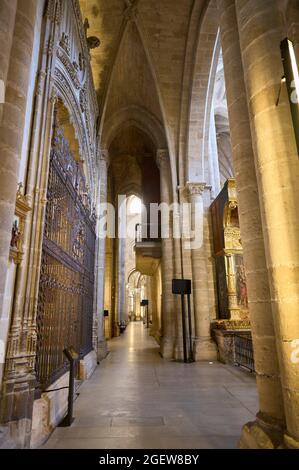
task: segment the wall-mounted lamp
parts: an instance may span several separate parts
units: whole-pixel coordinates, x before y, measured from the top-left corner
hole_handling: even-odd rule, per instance
[[[299,157],[299,74],[298,65],[296,60],[296,56],[293,42],[287,38],[281,42],[281,52],[285,75],[284,76],[288,92],[291,111],[298,152]]]

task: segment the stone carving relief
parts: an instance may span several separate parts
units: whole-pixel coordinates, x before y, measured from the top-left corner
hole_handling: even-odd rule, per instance
[[[61,51],[58,49],[57,55],[59,59],[64,66],[73,84],[78,91],[80,88],[80,82],[78,78],[78,72],[67,56]]]
[[[61,0],[49,0],[47,4],[46,13],[46,18],[47,18],[52,22],[57,23],[55,24],[59,25],[61,20],[62,10]]]
[[[24,255],[23,246],[23,239],[25,224],[27,213],[31,211],[31,207],[30,207],[26,197],[23,193],[22,190],[23,187],[21,183],[18,186],[16,201],[15,216],[13,225],[10,246],[10,259],[14,261],[15,264],[20,264],[22,260]]]
[[[101,44],[100,39],[95,36],[88,36],[87,34],[88,30],[90,27],[88,19],[86,18],[84,23],[84,27],[85,31],[86,39],[89,50],[98,48],[100,45]]]
[[[69,57],[70,55],[71,50],[70,47],[70,43],[69,36],[64,32],[63,31],[60,42],[59,44],[62,49],[66,52]]]
[[[81,13],[78,0],[69,0],[62,5],[62,18],[60,27],[61,29],[59,44],[57,51],[57,59],[54,74],[54,85],[59,91],[62,98],[66,95],[71,104],[70,118],[74,126],[82,156],[89,162],[88,167],[90,169],[96,167],[96,133],[98,110],[98,106],[96,94],[94,89],[91,69],[88,39],[86,35],[88,24],[88,20],[83,26],[82,22]],[[93,177],[91,169],[89,185],[93,186]]]

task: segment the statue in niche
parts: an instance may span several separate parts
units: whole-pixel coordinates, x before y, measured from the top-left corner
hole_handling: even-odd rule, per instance
[[[89,28],[90,28],[90,26],[88,18],[85,18],[84,24],[84,28],[86,37],[87,37],[87,33]]]
[[[65,51],[69,56],[71,52],[70,44],[70,40],[68,35],[64,32],[63,31],[61,38],[59,45],[60,43],[60,45]]]
[[[80,51],[79,56],[79,67],[80,71],[83,71],[85,67],[85,60],[82,53]]]
[[[21,237],[21,233],[19,229],[18,222],[16,219],[15,221],[12,228],[12,234],[11,241],[10,245],[12,249],[13,248],[17,249],[18,247],[18,243]]]

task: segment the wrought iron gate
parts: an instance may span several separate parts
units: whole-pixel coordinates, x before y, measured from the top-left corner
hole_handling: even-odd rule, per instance
[[[37,357],[36,366],[37,378],[42,390],[47,387],[61,376],[67,369],[63,349],[72,345],[80,354],[81,358],[92,350],[93,301],[94,279],[95,235],[95,215],[91,205],[91,200],[87,190],[81,162],[75,161],[68,142],[64,136],[63,130],[55,120],[50,162],[46,212],[39,291],[37,326]]]

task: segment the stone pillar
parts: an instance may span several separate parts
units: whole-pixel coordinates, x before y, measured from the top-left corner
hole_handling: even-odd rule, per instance
[[[217,360],[217,353],[216,344],[212,341],[210,333],[210,325],[211,323],[210,316],[208,284],[205,237],[209,229],[207,219],[208,215],[205,206],[204,193],[207,188],[205,183],[188,183],[187,188],[189,195],[189,201],[191,204],[191,216],[192,228],[196,233],[197,237],[201,231],[201,234],[198,239],[191,241],[192,273],[192,289],[194,301],[194,314],[195,326],[194,330],[195,334],[194,343],[194,357],[196,361],[212,361]]]
[[[276,106],[277,91],[279,87],[283,70],[280,52],[280,43],[285,35],[282,17],[279,13],[279,2],[271,0],[236,0],[236,8],[246,89],[249,107],[257,177],[266,251],[266,257],[272,302],[272,307],[286,418],[287,428],[284,441],[288,447],[299,448],[299,369],[294,353],[299,337],[299,318],[298,314],[299,294],[299,225],[298,212],[299,190],[299,162],[287,93],[283,92],[280,104]]]
[[[257,386],[259,394],[259,411],[256,422],[245,426],[242,435],[241,443],[242,447],[251,446],[263,446],[266,441],[268,446],[278,444],[281,438],[282,429],[284,425],[284,412],[276,346],[267,269],[256,174],[244,77],[234,0],[218,0],[220,27],[227,96],[234,169],[237,187],[239,214],[242,238],[244,262],[246,271],[250,316],[254,348]],[[259,442],[254,442],[253,436],[255,436]]]
[[[0,58],[0,125],[1,123],[4,103],[5,101],[5,91],[11,51],[13,35],[14,31],[15,20],[17,5],[17,0],[0,0],[0,39],[1,43]]]
[[[0,341],[6,344],[8,323],[6,313],[3,309],[3,301],[13,220],[15,210],[16,194],[18,179],[19,165],[24,133],[26,108],[33,46],[37,4],[37,0],[28,0],[28,2],[0,1],[0,30],[7,28],[6,33],[1,37],[2,51],[0,56],[2,76],[0,78],[6,82],[5,102],[1,106],[3,113],[0,117],[0,153],[1,157],[0,176],[0,218],[1,222],[0,233]],[[22,404],[22,391],[25,396],[27,392],[20,386],[19,400],[16,404],[12,414],[17,416],[24,417],[22,429],[17,434],[16,442],[19,447],[23,447],[27,445],[29,439],[26,404],[26,398]],[[0,372],[0,381],[2,381],[2,366]],[[6,405],[4,399],[2,405]],[[22,360],[18,360],[20,365]]]
[[[141,305],[140,307],[141,299],[141,290],[138,286],[136,287],[135,288],[135,294],[134,298],[135,302],[135,309],[136,321],[140,321],[141,319]]]
[[[160,342],[160,328],[159,313],[159,309],[160,295],[158,287],[159,272],[159,268],[158,267],[155,273],[151,279],[151,288],[152,310],[152,316],[151,335],[158,341],[156,342]]]
[[[25,122],[25,116],[33,45],[37,0],[29,0],[26,2],[18,1],[18,7],[16,15],[13,36],[13,43],[7,76],[6,99],[3,108],[3,116],[0,125],[0,153],[1,157],[0,176],[0,218],[1,222],[0,231],[0,339],[6,343],[7,328],[1,328],[1,321],[7,312],[3,312],[3,300],[6,278],[7,267],[11,237],[11,233],[15,208],[19,166]],[[14,22],[10,21],[11,27]]]
[[[103,234],[97,233],[97,241],[96,278],[97,283],[96,292],[96,316],[98,325],[97,326],[97,356],[99,361],[106,357],[107,353],[107,345],[105,337],[105,320],[103,316],[105,296],[105,272],[106,250],[106,237],[103,237]],[[108,175],[109,155],[107,150],[101,150],[99,157],[99,181],[98,204],[107,204],[107,181]]]
[[[172,293],[172,280],[174,277],[174,250],[172,234],[172,229],[170,226],[170,237],[162,239],[162,309],[161,315],[162,327],[161,350],[162,356],[167,359],[172,359],[174,352],[176,327],[176,314],[175,310],[174,297]],[[171,205],[172,201],[171,190],[170,164],[168,151],[160,149],[157,153],[157,161],[160,171],[161,202]]]
[[[297,56],[297,60],[299,63],[299,7],[298,0],[288,0],[287,7],[285,14],[287,26],[287,36],[293,41],[295,48],[295,49]]]
[[[117,283],[118,295],[117,299],[118,323],[125,321],[125,315],[126,307],[125,302],[126,298],[125,289],[126,284],[125,273],[126,251],[126,224],[127,210],[126,202],[122,201],[119,201],[118,212],[118,230],[117,247],[118,251],[117,256],[118,263],[117,266]]]
[[[212,190],[212,197],[215,199],[221,190],[221,186],[219,166],[219,161],[218,148],[216,127],[214,105],[212,101],[211,108],[212,106],[210,119],[209,138],[209,159],[208,157],[210,168],[210,174]]]

